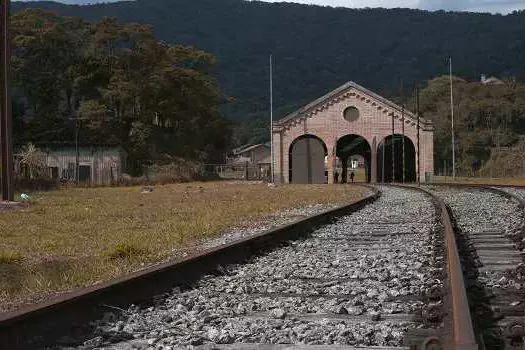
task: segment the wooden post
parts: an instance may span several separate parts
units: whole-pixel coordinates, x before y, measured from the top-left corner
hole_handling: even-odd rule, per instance
[[[11,54],[10,50],[9,29],[9,20],[10,0],[2,0],[2,5],[0,18],[1,44],[0,55],[1,97],[0,102],[1,106],[0,111],[0,132],[1,172],[2,200],[9,201],[14,201],[13,176],[13,161],[12,138],[12,111],[11,100],[10,77],[10,58]]]

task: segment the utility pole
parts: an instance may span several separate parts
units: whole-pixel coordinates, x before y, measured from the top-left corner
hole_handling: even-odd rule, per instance
[[[394,136],[395,131],[395,127],[394,122],[395,122],[394,115],[392,112],[392,139],[391,137],[392,149],[391,153],[392,155],[392,183],[396,182],[395,181],[395,147],[394,149],[395,144],[394,139],[395,141],[395,134]]]
[[[405,159],[405,125],[404,108],[404,104],[402,107],[402,182],[403,184],[406,182],[406,178]]]
[[[11,53],[9,35],[9,22],[10,0],[2,0],[0,19],[1,42],[0,63],[1,86],[0,117],[0,139],[1,145],[0,149],[1,155],[1,172],[2,200],[7,201],[14,201],[13,176],[13,161],[12,138],[12,111],[11,100],[10,77],[10,59]]]
[[[452,72],[452,60],[450,56],[449,60],[450,70],[449,78],[450,76],[450,93],[451,115],[451,122],[452,150],[452,172],[453,180],[455,180],[456,173],[455,158],[455,141],[454,122],[454,118],[453,93]]]
[[[271,54],[269,59],[270,67],[270,141],[271,155],[270,178],[270,182],[274,184],[274,160],[273,137],[273,73],[272,60],[272,56]]]
[[[419,187],[421,185],[420,174],[420,116],[419,95],[419,88],[420,87],[416,86],[416,104],[417,124],[417,182]]]
[[[81,125],[81,120],[85,120],[89,118],[81,117],[76,116],[78,117],[72,117],[68,118],[75,121],[75,152],[76,156],[75,167],[75,173],[74,175],[76,184],[78,185],[79,183],[79,166],[80,168],[79,159],[80,155],[79,146],[79,136]]]

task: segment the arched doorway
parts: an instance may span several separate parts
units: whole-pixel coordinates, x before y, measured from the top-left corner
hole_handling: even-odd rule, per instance
[[[328,182],[325,174],[325,158],[327,154],[327,148],[324,142],[316,136],[312,135],[303,135],[294,140],[290,146],[289,153],[289,179],[290,183],[301,184],[323,184]]]
[[[356,175],[356,180],[370,182],[371,176],[371,148],[366,139],[358,135],[351,134],[342,137],[338,139],[336,147],[336,155],[338,158],[340,164],[336,164],[336,170],[340,176],[340,182],[345,183],[348,181],[348,176],[349,166]],[[353,169],[352,165],[356,165],[355,162],[357,162],[357,167]]]
[[[404,181],[407,182],[416,182],[416,156],[415,147],[412,141],[406,136],[399,134],[395,134],[387,137],[378,145],[377,154],[377,182],[396,182],[400,183]],[[403,155],[403,143],[404,145],[404,158]],[[403,171],[405,177],[403,180]]]

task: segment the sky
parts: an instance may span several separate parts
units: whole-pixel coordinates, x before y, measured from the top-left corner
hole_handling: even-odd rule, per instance
[[[414,8],[428,10],[450,10],[461,11],[484,12],[499,13],[506,14],[516,10],[521,10],[525,9],[525,0],[294,0],[293,2],[308,4],[314,4],[330,6],[350,7],[355,8],[374,7],[397,8],[395,7]],[[263,0],[271,2],[279,2],[283,0]]]
[[[327,6],[356,8],[373,7],[396,8],[396,7],[413,8],[428,10],[448,10],[499,13],[506,14],[516,10],[525,10],[525,0],[290,0],[262,0],[269,2],[281,2],[286,1],[307,4],[314,4]],[[105,2],[113,2],[119,0],[54,0],[60,2],[72,4],[79,4]]]

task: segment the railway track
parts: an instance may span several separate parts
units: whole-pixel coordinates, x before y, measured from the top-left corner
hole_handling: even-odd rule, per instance
[[[456,245],[448,215],[441,201],[416,188],[381,187],[382,195],[368,198],[362,202],[221,247],[172,265],[162,266],[119,281],[86,290],[0,318],[0,348],[15,349],[289,349],[372,349],[378,350],[411,349],[476,349]],[[311,228],[322,223],[326,224],[311,232]],[[340,216],[337,221],[328,221],[333,216]],[[140,306],[128,306],[136,301]]]
[[[132,307],[98,321],[92,337],[79,348],[133,349],[209,348],[221,343],[224,348],[258,349],[262,346],[268,349],[282,348],[282,344],[295,345],[301,348],[337,346],[342,349],[353,349],[357,346],[379,349],[409,349],[411,345],[420,345],[429,334],[435,334],[443,321],[444,307],[441,293],[445,276],[442,231],[436,206],[428,195],[415,190],[386,187],[376,202],[331,224],[321,227],[302,240],[294,241],[246,263],[220,268],[216,275],[207,275],[194,285],[176,289],[149,308]]]
[[[430,188],[431,192],[441,197],[450,208],[456,225],[455,229],[463,266],[475,328],[482,349],[524,349],[525,323],[525,259],[523,241],[525,230],[525,217],[524,207],[525,189],[482,187],[439,187]]]

